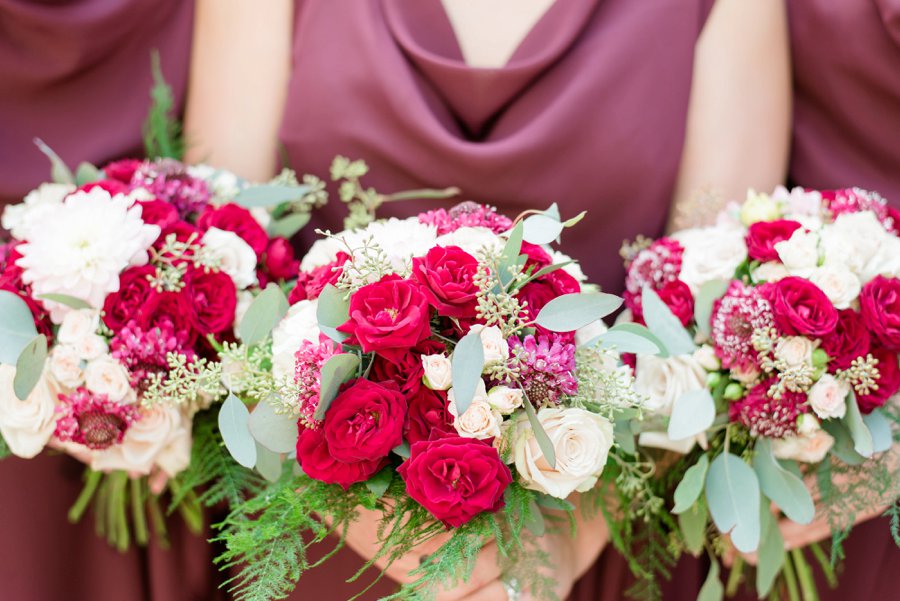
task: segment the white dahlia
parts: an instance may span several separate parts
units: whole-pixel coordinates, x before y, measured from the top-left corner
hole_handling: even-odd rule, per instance
[[[41,226],[46,215],[51,214],[62,202],[67,195],[76,189],[71,184],[45,183],[27,194],[22,203],[7,206],[3,212],[0,223],[4,229],[10,230],[13,237],[18,240],[24,240],[29,239],[33,231]]]
[[[129,266],[145,264],[148,260],[148,249],[160,234],[160,227],[142,222],[140,206],[134,206],[132,200],[122,195],[112,196],[106,191],[96,187],[87,192],[77,192],[69,196],[55,209],[43,216],[39,227],[33,228],[26,242],[18,247],[22,255],[17,264],[23,268],[23,282],[32,286],[34,296],[39,297],[45,294],[63,294],[86,300],[92,307],[101,308],[107,295],[119,290],[119,274]],[[58,303],[46,302],[52,321],[59,324],[70,309]]]

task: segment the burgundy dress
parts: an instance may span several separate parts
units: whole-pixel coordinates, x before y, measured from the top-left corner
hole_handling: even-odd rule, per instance
[[[683,145],[695,43],[711,8],[712,0],[557,0],[524,40],[504,68],[476,69],[466,66],[440,0],[306,0],[296,4],[294,71],[281,136],[291,168],[323,174],[336,154],[365,159],[373,171],[363,182],[385,192],[422,187],[460,186],[464,197],[492,203],[510,215],[557,201],[565,217],[588,209],[587,219],[563,236],[564,250],[580,260],[590,278],[612,292],[622,291],[623,267],[618,252],[624,239],[663,233]],[[342,586],[337,579],[351,575],[360,562],[350,551],[306,575],[292,598],[328,601],[349,598],[359,586]],[[628,570],[614,553],[609,551],[578,586],[575,600],[621,599]],[[691,589],[695,598],[702,575],[693,563],[679,571],[673,590]],[[332,203],[317,216],[319,226],[339,229],[345,212],[335,195]],[[396,214],[412,214],[433,205],[413,203],[389,207]],[[367,599],[391,590],[387,584]]]
[[[31,189],[49,178],[49,163],[31,141],[40,136],[72,166],[85,159],[99,165],[112,159],[141,153],[141,125],[149,107],[151,49],[159,48],[165,75],[173,85],[180,104],[184,93],[190,49],[193,2],[181,0],[0,0],[0,204],[16,203]],[[217,588],[220,578],[211,567],[212,550],[202,537],[191,536],[182,526],[180,518],[170,519],[171,550],[163,551],[156,545],[119,554],[94,534],[93,515],[88,513],[78,525],[68,524],[66,513],[81,489],[82,464],[63,455],[45,455],[29,461],[11,457],[0,461],[0,598],[18,601],[205,601],[220,598]]]

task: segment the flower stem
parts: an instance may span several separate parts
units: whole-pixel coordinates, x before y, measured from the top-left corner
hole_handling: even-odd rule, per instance
[[[151,494],[147,500],[147,507],[156,540],[160,547],[164,549],[168,549],[169,543],[167,536],[167,529],[164,515],[160,507],[158,496]]]
[[[135,540],[138,545],[145,546],[149,541],[149,535],[145,512],[144,497],[144,479],[130,479],[130,497],[132,513],[132,520],[134,524]]]
[[[102,472],[95,471],[88,469],[85,476],[85,484],[81,492],[73,505],[68,512],[68,519],[71,523],[75,523],[79,522],[91,501],[102,479]]]
[[[803,601],[819,601],[817,589],[810,566],[803,554],[801,549],[795,549],[791,551],[794,562],[803,597]]]
[[[442,189],[421,189],[404,191],[382,196],[381,199],[384,202],[388,202],[408,200],[431,199],[442,199],[451,198],[460,194],[461,190],[455,187],[450,187]]]
[[[783,573],[787,590],[789,601],[801,601],[794,569],[792,561],[792,555],[788,554],[785,558],[783,569]]]
[[[836,588],[838,583],[833,566],[819,543],[814,543],[810,545],[811,551],[821,567],[829,587],[833,589]]]
[[[744,568],[744,559],[739,555],[737,555],[734,560],[726,586],[726,596],[731,597],[735,595],[742,579]]]
[[[114,501],[112,508],[114,512],[115,526],[115,541],[117,549],[123,553],[127,551],[130,543],[130,531],[127,516],[127,498],[128,474],[122,471],[113,473],[110,477],[113,479],[115,493],[113,497]]]

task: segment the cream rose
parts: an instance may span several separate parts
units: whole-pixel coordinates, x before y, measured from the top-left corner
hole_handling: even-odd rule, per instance
[[[884,236],[875,253],[865,266],[860,275],[866,283],[867,282],[879,275],[896,278],[900,277],[900,238],[888,235]]]
[[[500,428],[503,419],[499,412],[494,409],[489,403],[483,381],[479,381],[475,395],[470,405],[464,413],[460,416],[456,405],[454,391],[452,387],[448,392],[448,411],[454,418],[454,426],[460,436],[469,438],[484,439],[501,436]]]
[[[191,459],[192,437],[190,420],[182,419],[174,430],[167,444],[159,453],[156,458],[156,464],[169,478],[174,477],[188,467]]]
[[[810,276],[810,281],[822,290],[837,309],[848,309],[859,295],[861,290],[861,284],[859,278],[848,268],[842,264],[827,264],[815,269]]]
[[[303,341],[318,342],[320,334],[316,313],[318,300],[302,300],[291,307],[272,332],[272,371],[276,381],[281,382],[287,379],[293,380],[295,361],[295,354]]]
[[[809,463],[817,463],[823,460],[835,442],[833,437],[823,430],[819,430],[811,436],[797,436],[781,439],[772,440],[773,453],[778,459],[793,460]]]
[[[70,345],[60,344],[51,351],[48,364],[51,375],[62,385],[69,388],[75,388],[81,385],[84,380],[84,375],[82,367],[82,361],[76,348]]]
[[[433,390],[448,390],[452,385],[452,368],[450,359],[442,354],[436,354],[432,355],[422,355],[422,361],[424,372],[424,384],[429,388]]]
[[[256,254],[250,246],[235,233],[212,227],[207,230],[202,239],[203,246],[219,261],[219,268],[232,278],[239,291],[257,283],[256,269],[257,261]]]
[[[537,417],[550,440],[554,450],[556,460],[555,467],[551,467],[543,453],[526,416],[522,415],[518,418],[514,443],[515,466],[524,486],[559,498],[567,498],[573,491],[585,492],[594,486],[606,463],[609,451],[613,444],[613,426],[606,418],[579,408],[544,408],[538,412]]]
[[[179,428],[190,428],[182,422],[186,419],[174,406],[160,405],[143,413],[141,418],[131,424],[125,434],[121,443],[94,453],[91,463],[91,469],[104,471],[124,470],[132,474],[148,475],[156,464],[158,457],[163,451],[179,434]]]
[[[576,347],[582,347],[591,342],[608,331],[608,328],[602,320],[597,320],[575,331],[575,343]]]
[[[50,440],[56,425],[55,412],[56,402],[59,391],[49,380],[46,369],[26,400],[19,400],[14,392],[13,385],[16,369],[8,365],[0,365],[0,433],[14,455],[27,459],[36,456]]]
[[[496,410],[505,415],[513,413],[517,408],[522,406],[523,400],[523,393],[520,389],[516,389],[505,386],[495,386],[488,392],[487,399],[489,404]]]
[[[717,371],[722,368],[720,359],[716,356],[714,348],[708,344],[704,344],[697,349],[693,354],[694,360],[704,369],[708,371]]]
[[[738,266],[747,259],[747,251],[743,230],[735,227],[712,227],[708,228],[684,230],[672,235],[684,248],[680,279],[686,283],[695,295],[705,283],[716,280],[731,280]]]
[[[786,269],[792,276],[809,277],[818,265],[819,261],[819,236],[811,232],[805,232],[802,228],[795,231],[790,239],[777,242],[774,247]]]
[[[700,434],[675,441],[671,439],[666,431],[648,431],[639,433],[638,440],[638,444],[642,447],[657,448],[672,451],[681,454],[687,454],[698,444],[705,449],[708,443],[706,432]]]
[[[754,282],[767,282],[774,283],[791,275],[786,268],[781,262],[775,261],[769,261],[758,266],[751,274]]]
[[[105,355],[88,363],[84,371],[85,383],[86,388],[96,394],[106,395],[109,399],[117,402],[127,400],[133,402],[134,396],[128,371],[123,365],[109,355]]]
[[[825,264],[844,264],[852,271],[858,275],[862,275],[870,261],[876,254],[888,235],[872,212],[866,212],[841,214],[835,220],[833,224],[826,225],[822,230],[822,242]]]
[[[651,412],[670,416],[674,402],[686,392],[705,389],[706,371],[694,356],[680,356],[664,358],[647,355],[638,355],[636,366],[635,391],[649,398],[646,406]]]
[[[509,346],[499,327],[495,326],[486,327],[480,324],[476,324],[470,328],[470,332],[480,335],[482,343],[485,365],[506,361],[509,357]]]
[[[89,334],[78,341],[72,346],[80,359],[85,361],[89,361],[107,353],[108,349],[108,345],[102,336],[95,334]]]
[[[810,406],[818,417],[824,419],[834,418],[839,419],[843,418],[847,411],[846,399],[850,392],[850,385],[836,378],[829,374],[825,374],[813,385],[809,392],[809,398]]]
[[[73,345],[90,335],[94,335],[99,325],[99,315],[97,311],[92,309],[72,310],[66,314],[58,331],[56,339],[60,343]]]
[[[791,336],[780,339],[775,348],[775,357],[783,361],[790,367],[799,367],[805,365],[811,365],[812,361],[812,355],[815,348],[815,344],[807,338],[800,336]]]
[[[239,326],[247,312],[254,299],[254,295],[250,292],[245,290],[237,292],[237,300],[235,310],[235,319],[233,323],[233,328],[238,338],[240,339],[240,333]]]

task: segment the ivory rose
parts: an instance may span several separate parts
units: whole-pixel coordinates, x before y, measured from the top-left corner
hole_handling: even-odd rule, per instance
[[[14,455],[27,459],[36,456],[50,440],[55,428],[55,411],[57,395],[59,391],[51,382],[45,370],[35,387],[24,401],[18,399],[13,388],[13,381],[16,371],[15,367],[7,365],[0,365],[0,433]]]
[[[674,402],[686,392],[705,389],[706,371],[699,360],[693,356],[679,356],[664,358],[648,355],[638,355],[636,367],[635,388],[637,392],[650,398],[646,406],[651,412],[670,416]]]

